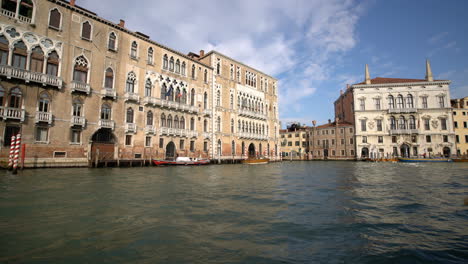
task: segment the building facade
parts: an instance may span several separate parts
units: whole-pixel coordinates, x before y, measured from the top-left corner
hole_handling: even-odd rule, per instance
[[[451,105],[453,109],[453,124],[455,133],[456,141],[456,152],[457,156],[464,156],[464,157],[468,156],[468,97],[464,97],[459,99],[451,99]]]
[[[313,160],[355,160],[355,155],[354,128],[353,124],[336,119],[335,123],[330,121],[326,124],[317,126],[309,127],[307,132],[308,144],[307,155],[308,153],[308,159]]]
[[[455,137],[452,119],[452,110],[450,104],[450,94],[449,87],[450,81],[433,79],[429,62],[426,61],[426,79],[375,78],[371,80],[367,65],[365,82],[350,86],[353,93],[353,104],[348,106],[354,109],[354,121],[356,129],[356,153],[359,158],[379,158],[397,156],[409,157],[426,156],[449,156],[455,153]]]
[[[99,17],[94,13],[75,5],[75,1],[46,0],[42,1],[33,0],[11,1],[2,0],[1,4],[0,21],[0,126],[1,137],[0,158],[3,162],[7,159],[12,134],[22,133],[22,141],[26,146],[26,166],[72,166],[87,165],[90,160],[101,159],[145,159],[184,156],[213,158],[218,154],[215,142],[221,139],[224,144],[233,141],[237,147],[243,139],[223,126],[230,123],[230,118],[215,109],[214,91],[218,84],[214,79],[213,62],[208,59],[184,54],[151,40],[148,35],[126,29],[124,20],[117,24]],[[269,133],[268,137],[257,140],[271,147],[275,145],[274,121],[262,119],[269,128],[265,128],[262,135]],[[277,112],[276,80],[264,74],[271,84],[271,92],[265,92],[265,104],[275,105]],[[215,118],[221,117],[223,138],[215,133]],[[237,87],[225,85],[222,92],[227,99],[230,89]],[[223,98],[223,107],[227,109],[230,103]],[[236,112],[233,116],[237,123],[240,115]],[[243,70],[258,72],[244,65]],[[240,83],[246,84],[244,78]]]
[[[281,153],[283,160],[307,160],[308,156],[307,157],[308,141],[308,127],[299,127],[297,128],[293,126],[286,129],[281,129],[280,132]]]

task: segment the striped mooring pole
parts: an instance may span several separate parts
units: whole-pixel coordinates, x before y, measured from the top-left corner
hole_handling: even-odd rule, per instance
[[[16,138],[15,147],[14,155],[13,166],[13,174],[17,174],[18,163],[19,159],[19,155],[21,143],[21,134],[17,134]]]
[[[15,135],[14,137],[13,135],[11,138],[10,148],[9,159],[8,165],[8,169],[11,170],[13,166],[14,154],[16,139]]]

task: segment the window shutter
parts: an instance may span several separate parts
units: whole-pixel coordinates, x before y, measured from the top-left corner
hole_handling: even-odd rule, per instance
[[[84,24],[83,22],[82,29],[82,38],[89,40],[91,39],[91,26],[89,22],[85,22]]]
[[[60,26],[61,15],[57,9],[55,9],[50,12],[50,17],[49,26],[54,28],[59,30]]]

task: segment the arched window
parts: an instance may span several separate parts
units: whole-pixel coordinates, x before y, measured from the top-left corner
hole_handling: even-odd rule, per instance
[[[404,108],[404,104],[403,97],[401,94],[397,96],[397,107],[401,109],[402,108]]]
[[[134,119],[134,112],[132,108],[128,108],[126,112],[126,123],[133,123]]]
[[[167,71],[168,67],[168,56],[165,54],[163,58],[163,69],[166,69]]]
[[[183,62],[181,68],[181,74],[185,76],[186,74],[186,64],[187,63]]]
[[[401,129],[406,129],[406,121],[404,117],[402,116],[400,116],[399,121],[398,128]]]
[[[242,121],[242,132],[246,132],[246,126],[244,121]]]
[[[396,121],[395,117],[391,116],[390,119],[390,128],[391,130],[395,130],[396,128]]]
[[[180,62],[178,58],[176,61],[175,67],[175,71],[176,73],[180,73]]]
[[[127,75],[126,88],[126,92],[129,93],[134,93],[135,89],[136,77],[135,73],[132,71]]]
[[[170,71],[174,71],[174,59],[175,58],[171,57],[169,63],[169,69]]]
[[[391,95],[388,96],[388,101],[389,109],[394,109],[395,107],[394,101],[394,97]]]
[[[168,92],[166,94],[166,100],[173,101],[174,101],[174,90],[172,85],[170,85]]]
[[[130,54],[131,58],[136,59],[137,57],[137,55],[138,45],[136,41],[133,41],[131,45],[131,52]]]
[[[49,112],[50,108],[50,99],[48,94],[44,92],[44,93],[41,94],[39,99],[38,112]]]
[[[234,96],[232,93],[230,96],[230,108],[233,109],[234,107]]]
[[[34,6],[34,3],[31,1],[33,0],[22,0],[19,7],[19,14],[20,20],[24,17],[29,18],[30,21],[32,18]]]
[[[49,18],[49,27],[54,29],[59,30],[60,29],[61,21],[61,14],[57,8],[54,8],[54,9],[50,11]]]
[[[207,80],[208,77],[207,74],[208,76],[208,73],[206,69],[205,68],[204,75],[204,82],[207,83],[208,82],[208,78]]]
[[[181,117],[179,123],[180,121],[179,128],[181,129],[185,129],[185,119],[183,116]]]
[[[195,93],[195,89],[193,88],[192,87],[191,92],[190,105],[193,106],[195,105],[195,95],[196,97]]]
[[[79,117],[83,115],[83,105],[81,101],[77,98],[76,97],[73,101],[72,108],[72,115],[78,117]]]
[[[174,117],[174,128],[179,128],[179,119],[177,115]]]
[[[113,32],[112,31],[109,35],[108,40],[108,49],[114,51],[116,50],[116,43],[117,37],[115,33]]]
[[[221,69],[221,65],[219,59],[218,60],[218,61],[216,65],[216,72],[219,76]]]
[[[10,96],[9,104],[8,106],[12,108],[19,108],[21,107],[22,99],[22,94],[21,90],[17,87],[10,90]]]
[[[181,101],[182,94],[181,94],[179,86],[176,90],[176,99],[175,97],[176,102],[180,103]]]
[[[147,97],[151,97],[152,91],[152,84],[150,79],[149,78],[146,80],[145,87],[145,96]]]
[[[161,115],[161,127],[166,127],[167,126],[166,122],[166,118],[164,113],[162,114]]]
[[[204,99],[203,103],[204,109],[207,109],[208,105],[207,107],[208,97],[208,96],[206,92],[204,94]]]
[[[236,142],[232,141],[231,146],[231,150],[233,157],[235,154],[235,143]]]
[[[111,68],[107,68],[105,74],[105,83],[104,85],[106,89],[113,89],[114,77],[113,70]]]
[[[203,125],[203,131],[206,132],[207,132],[207,127],[208,123],[206,119],[205,118]]]
[[[153,125],[153,115],[152,111],[148,111],[147,114],[146,125],[151,126]]]
[[[246,143],[242,142],[241,147],[241,151],[242,155],[245,155],[245,144]]]
[[[191,74],[193,79],[195,79],[195,69],[196,69],[195,65],[192,65],[192,74]]]
[[[413,96],[410,94],[408,94],[406,100],[406,107],[409,108],[413,108],[414,106],[413,100]]]
[[[84,39],[89,41],[91,40],[92,32],[92,27],[90,22],[89,21],[85,21],[82,25],[82,30],[81,35],[82,39]]]
[[[32,51],[30,58],[30,71],[42,73],[43,71],[44,57],[44,53],[40,46],[37,46],[33,48]]]
[[[74,81],[76,82],[87,83],[88,69],[88,63],[84,56],[80,56],[76,58],[74,67],[73,80]]]
[[[2,35],[1,37],[0,35],[0,64],[3,65],[7,65],[8,61],[9,47],[9,43],[7,39]]]
[[[415,118],[412,114],[409,118],[409,129],[416,129],[416,125]]]
[[[234,133],[234,119],[231,119],[231,133]]]
[[[221,118],[219,115],[217,118],[217,124],[216,124],[217,126],[217,130],[215,131],[220,132],[221,132]]]
[[[239,119],[238,121],[238,132],[242,131],[241,130],[241,123]]]
[[[53,51],[49,53],[47,60],[46,74],[53,76],[58,76],[59,61],[59,57],[56,51]]]
[[[220,106],[221,104],[221,95],[220,90],[217,90],[216,95],[216,106]]]
[[[153,49],[154,48],[150,47],[148,49],[147,59],[147,63],[149,64],[153,64]]]
[[[190,120],[190,130],[193,130],[191,131],[195,130],[195,119],[192,117]]]
[[[12,65],[13,67],[21,69],[26,69],[26,68],[27,48],[23,41],[18,41],[14,46]]]
[[[167,127],[172,128],[173,127],[172,124],[172,117],[169,113],[167,120]]]
[[[187,104],[187,93],[186,89],[183,89],[182,94],[182,103]]]
[[[164,100],[166,99],[167,88],[165,83],[164,82],[161,88],[161,96],[160,98]]]
[[[101,119],[104,120],[110,120],[111,118],[111,107],[110,105],[105,103],[101,107]]]

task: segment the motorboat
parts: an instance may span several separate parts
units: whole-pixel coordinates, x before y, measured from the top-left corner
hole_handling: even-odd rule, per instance
[[[208,159],[202,159],[186,157],[178,157],[174,160],[153,160],[153,164],[157,166],[174,165],[206,165],[210,164],[210,160]]]
[[[247,158],[249,159],[242,160],[241,163],[244,164],[256,165],[257,164],[266,164],[270,161],[269,160],[268,158]]]
[[[448,158],[398,158],[398,161],[401,162],[408,162],[412,163],[417,162],[452,162],[452,159]]]

